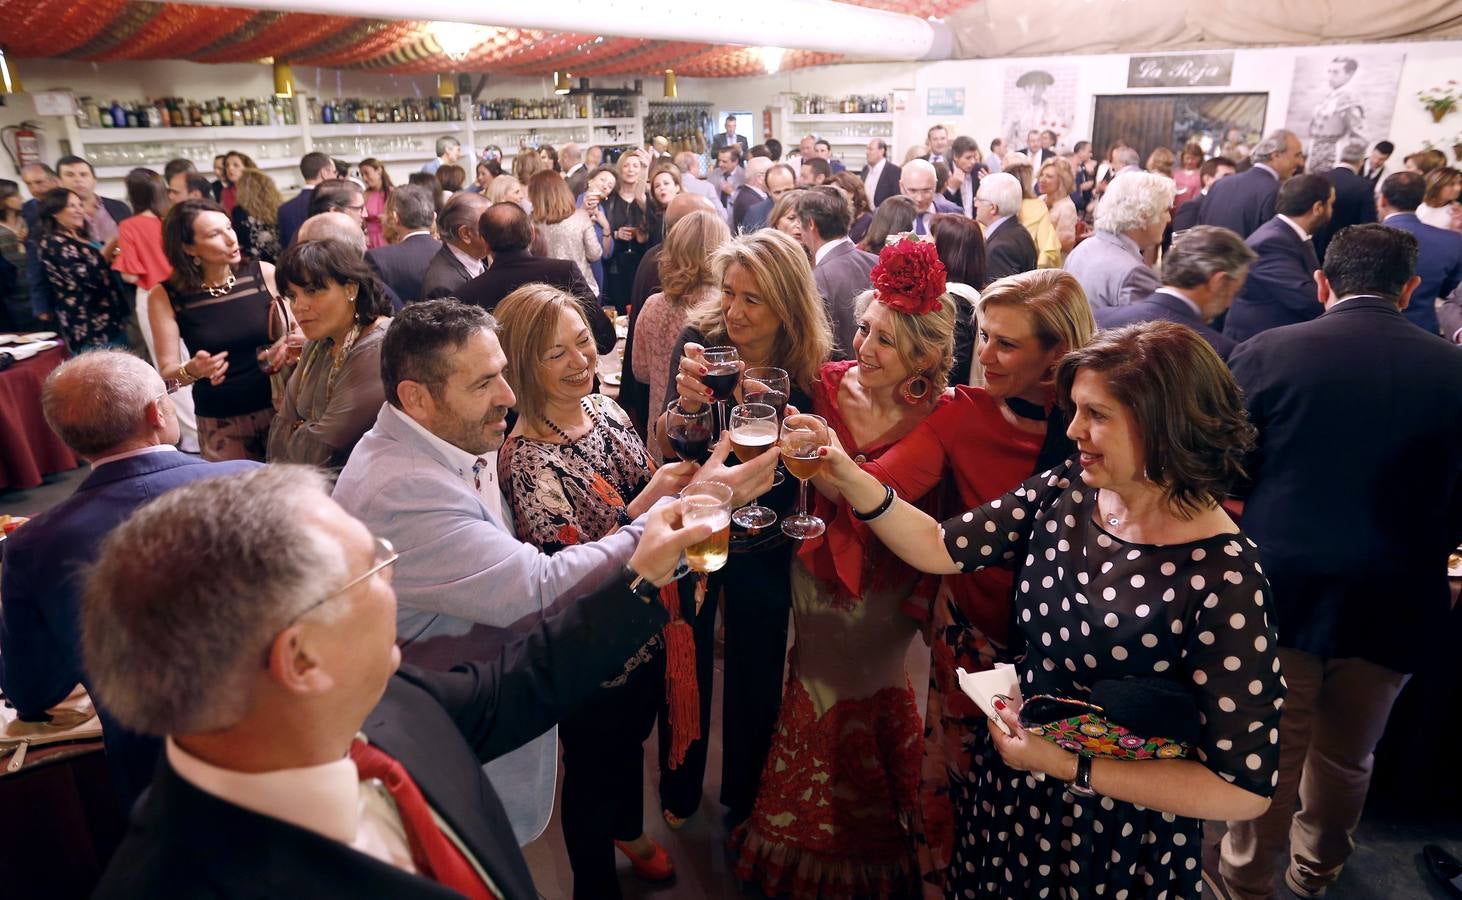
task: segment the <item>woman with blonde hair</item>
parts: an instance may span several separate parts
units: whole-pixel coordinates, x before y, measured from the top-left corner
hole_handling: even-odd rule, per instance
[[[244,169],[234,186],[237,202],[231,214],[231,220],[243,255],[273,264],[282,250],[278,234],[277,211],[284,200],[271,176],[258,169]]]
[[[800,244],[802,233],[801,221],[798,209],[799,200],[807,193],[804,189],[795,189],[784,192],[774,203],[767,220],[767,226],[788,236]]]
[[[736,877],[754,883],[765,896],[815,900],[822,897],[910,898],[918,894],[918,861],[903,823],[916,819],[921,719],[903,662],[937,584],[896,560],[837,499],[818,498],[815,514],[828,525],[825,535],[803,542],[792,565],[791,586],[796,636],[778,722],[752,817],[732,834]],[[826,363],[819,369],[812,408],[852,453],[875,460],[894,450],[946,402],[958,305],[946,290],[941,259],[928,241],[904,240],[884,248],[872,273],[873,288],[858,299],[853,360]],[[916,274],[917,288],[895,282],[886,265]],[[932,491],[927,508],[936,509]]]
[[[1059,268],[1062,263],[1063,252],[1060,239],[1045,201],[1035,193],[1033,185],[1034,173],[1029,157],[1018,152],[1006,155],[1001,171],[1016,178],[1022,189],[1022,202],[1017,218],[1030,234],[1037,248],[1037,268]]]
[[[518,179],[520,183],[526,184],[533,174],[548,167],[542,158],[530,148],[522,147],[514,157],[510,168],[512,175]]]
[[[862,467],[906,500],[915,503],[948,479],[967,508],[998,497],[1034,473],[1066,458],[1072,446],[1065,436],[1065,417],[1055,402],[1054,373],[1062,356],[1090,342],[1096,326],[1079,282],[1060,270],[1035,270],[998,280],[984,289],[979,300],[977,357],[986,378],[984,387],[957,386],[951,399],[898,445]],[[973,731],[984,727],[984,716],[959,689],[955,668],[973,672],[991,668],[1008,647],[1010,573],[988,568],[977,574],[944,577],[931,608],[914,611],[929,623],[931,662],[919,804],[914,830],[924,879],[941,878],[954,850],[953,802],[976,765],[967,750]]]
[[[634,377],[649,387],[649,409],[654,415],[665,409],[669,363],[676,339],[684,329],[690,311],[715,299],[720,293],[720,284],[714,277],[711,264],[715,251],[731,239],[723,217],[709,210],[698,209],[684,216],[667,234],[658,261],[661,289],[647,298],[635,319],[635,352],[632,359]],[[651,438],[652,455],[663,459],[659,442]]]
[[[1063,258],[1075,245],[1078,216],[1075,205],[1070,196],[1075,184],[1074,172],[1069,162],[1062,157],[1054,157],[1041,165],[1036,185],[1038,193],[1048,209],[1052,223],[1057,233]]]
[[[821,367],[831,356],[832,336],[805,251],[796,241],[771,227],[731,239],[713,255],[713,272],[721,290],[690,312],[669,364],[670,382],[682,408],[696,411],[713,400],[706,383],[705,348],[712,345],[736,349],[741,372],[754,367],[776,367],[788,374],[788,406],[809,411]],[[750,816],[780,706],[791,594],[789,567],[795,547],[780,529],[772,526],[755,533],[737,530],[731,537],[731,556],[725,567],[708,578],[707,597],[724,589],[725,607],[722,803],[728,807],[729,822],[738,823]],[[661,796],[665,819],[674,827],[699,808],[706,749],[704,739],[691,744],[673,779],[662,777]],[[714,603],[707,603],[693,621],[698,660],[709,670],[714,634]],[[789,478],[758,501],[780,513],[791,508],[796,499],[796,480]],[[666,457],[673,455],[662,418],[657,428]],[[701,722],[709,719],[709,694],[701,692]],[[745,395],[745,380],[735,390],[736,403]]]
[[[618,182],[615,191],[599,201],[614,240],[611,254],[605,264],[605,281],[602,299],[605,304],[612,305],[620,312],[625,312],[629,304],[639,263],[646,252],[658,239],[651,231],[647,195],[647,161],[644,152],[630,151],[620,156],[617,165]]]
[[[490,202],[494,204],[508,202],[523,205],[526,195],[523,184],[519,179],[512,175],[504,174],[494,178],[488,188],[487,195]]]
[[[537,231],[544,241],[549,257],[573,262],[597,296],[599,289],[591,264],[602,257],[603,247],[588,213],[575,207],[574,197],[562,175],[551,169],[543,169],[533,175],[528,182],[528,196],[532,209],[531,217]]]
[[[1416,210],[1417,217],[1425,224],[1454,231],[1462,231],[1462,208],[1458,204],[1458,199],[1462,192],[1462,171],[1447,165],[1431,170],[1425,177],[1426,190],[1422,204]]]

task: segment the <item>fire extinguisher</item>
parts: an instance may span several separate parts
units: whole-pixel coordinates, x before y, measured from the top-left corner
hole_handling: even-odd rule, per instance
[[[37,122],[26,120],[17,125],[7,126],[0,130],[0,144],[4,149],[17,170],[26,165],[43,161],[41,142],[41,126]]]

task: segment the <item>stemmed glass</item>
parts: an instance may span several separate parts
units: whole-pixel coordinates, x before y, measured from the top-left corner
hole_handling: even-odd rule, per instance
[[[748,403],[764,403],[772,406],[776,409],[778,427],[786,412],[786,407],[790,393],[790,378],[788,373],[781,368],[763,366],[746,368],[742,376],[743,400]],[[784,480],[779,466],[774,473],[773,486],[782,484]]]
[[[689,410],[677,399],[671,401],[667,407],[666,426],[667,438],[681,460],[704,463],[709,457],[712,441],[712,408],[704,405],[693,411]]]
[[[819,450],[829,442],[827,424],[821,416],[801,414],[786,418],[782,423],[780,440],[781,456],[789,472],[800,480],[798,510],[797,514],[782,521],[782,532],[795,539],[802,540],[819,536],[825,532],[825,523],[818,517],[807,512],[807,481],[817,474],[824,462]]]
[[[716,481],[705,481],[687,485],[681,494],[684,505],[682,520],[685,527],[708,523],[713,530],[709,538],[685,548],[686,564],[693,571],[705,573],[717,571],[725,565],[729,551],[730,509],[733,492],[729,486]]]
[[[703,359],[708,370],[702,381],[711,392],[718,409],[718,431],[723,431],[727,428],[725,402],[734,395],[740,374],[737,365],[740,359],[737,348],[728,345],[705,348],[703,352]]]
[[[730,436],[731,444],[739,460],[748,463],[778,443],[778,419],[775,407],[762,403],[746,403],[734,407],[731,413]],[[772,510],[755,502],[737,510],[731,518],[737,525],[749,531],[755,531],[776,524],[777,514]]]

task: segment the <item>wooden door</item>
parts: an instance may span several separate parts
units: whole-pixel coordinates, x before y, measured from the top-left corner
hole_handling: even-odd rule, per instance
[[[1093,129],[1093,147],[1096,158],[1104,160],[1112,144],[1120,139],[1136,150],[1144,163],[1149,153],[1157,147],[1170,145],[1173,137],[1175,113],[1175,98],[1170,95],[1147,95],[1143,96],[1096,96]]]

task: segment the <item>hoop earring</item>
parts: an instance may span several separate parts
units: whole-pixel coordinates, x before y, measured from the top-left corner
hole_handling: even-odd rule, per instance
[[[933,386],[931,380],[924,375],[922,371],[918,371],[898,385],[898,392],[901,399],[907,405],[914,406],[926,401],[932,392]]]

